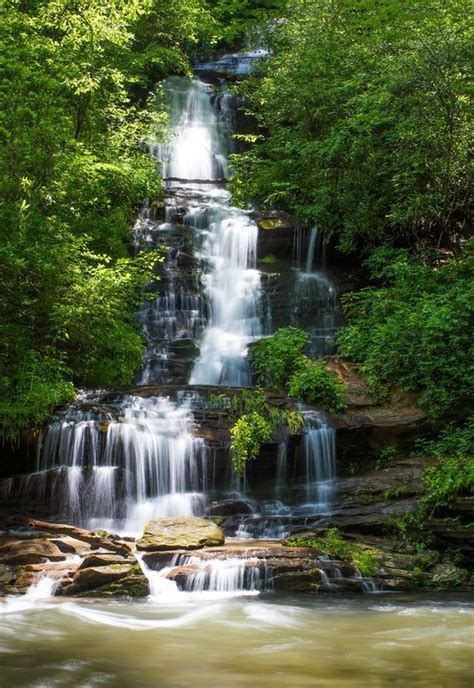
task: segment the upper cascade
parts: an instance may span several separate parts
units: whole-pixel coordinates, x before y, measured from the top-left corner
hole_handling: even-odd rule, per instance
[[[228,94],[214,95],[210,87],[199,79],[173,78],[168,81],[165,90],[171,102],[171,121],[173,132],[171,141],[154,149],[160,163],[170,191],[179,188],[189,196],[197,194],[197,200],[184,217],[184,223],[201,236],[202,244],[200,255],[203,275],[202,280],[209,313],[208,321],[199,344],[200,354],[192,370],[189,380],[191,384],[222,384],[234,386],[249,386],[251,381],[246,357],[248,344],[261,335],[260,302],[260,276],[256,268],[257,226],[245,212],[229,205],[229,194],[218,184],[226,177],[228,169],[229,130],[233,118]]]

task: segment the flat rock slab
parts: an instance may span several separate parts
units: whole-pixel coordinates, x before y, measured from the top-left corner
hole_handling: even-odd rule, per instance
[[[188,550],[197,549],[208,546],[218,546],[224,544],[225,538],[223,531],[213,522],[202,518],[188,516],[190,517],[163,517],[152,520],[145,526],[144,535],[137,543],[137,549],[149,552],[166,551],[178,549]]]
[[[46,538],[30,538],[28,539],[10,539],[1,543],[0,548],[0,562],[4,564],[15,565],[23,565],[41,563],[47,561],[57,561],[62,560],[66,557],[53,542]]]

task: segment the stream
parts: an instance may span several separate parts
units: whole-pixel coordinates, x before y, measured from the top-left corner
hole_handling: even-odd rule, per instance
[[[1,685],[10,688],[70,687],[151,688],[218,688],[323,687],[348,688],[397,686],[415,688],[470,688],[472,684],[472,626],[474,611],[462,596],[424,596],[399,595],[344,598],[240,597],[236,599],[206,599],[190,597],[159,604],[152,600],[142,603],[83,601],[60,602],[16,599],[1,607],[1,648],[0,659]]]

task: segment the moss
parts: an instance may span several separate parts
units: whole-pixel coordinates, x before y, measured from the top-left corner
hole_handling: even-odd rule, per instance
[[[376,501],[376,497],[372,494],[368,493],[359,493],[357,494],[356,495],[356,499],[360,502],[364,504],[370,504],[375,502]]]
[[[303,547],[309,547],[320,553],[342,560],[350,561],[360,572],[362,576],[370,576],[374,574],[376,569],[376,563],[374,559],[375,550],[350,543],[344,539],[338,530],[334,528],[329,530],[322,537],[308,538],[290,538],[285,541],[286,546]]]
[[[384,500],[386,501],[399,499],[401,497],[406,496],[410,494],[410,489],[404,485],[399,486],[390,488],[384,491],[383,496]]]
[[[268,218],[266,219],[262,219],[259,223],[259,227],[264,230],[273,230],[280,229],[283,225],[280,219],[272,219]]]
[[[273,254],[269,254],[264,256],[258,261],[261,263],[265,265],[271,265],[276,263],[277,262],[277,258]]]

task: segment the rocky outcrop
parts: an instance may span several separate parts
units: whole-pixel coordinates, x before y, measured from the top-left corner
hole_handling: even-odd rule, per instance
[[[165,517],[152,520],[145,526],[144,535],[137,543],[137,550],[152,552],[181,549],[187,550],[196,549],[207,546],[222,545],[225,539],[223,531],[213,522],[202,518],[187,516],[189,517]]]

